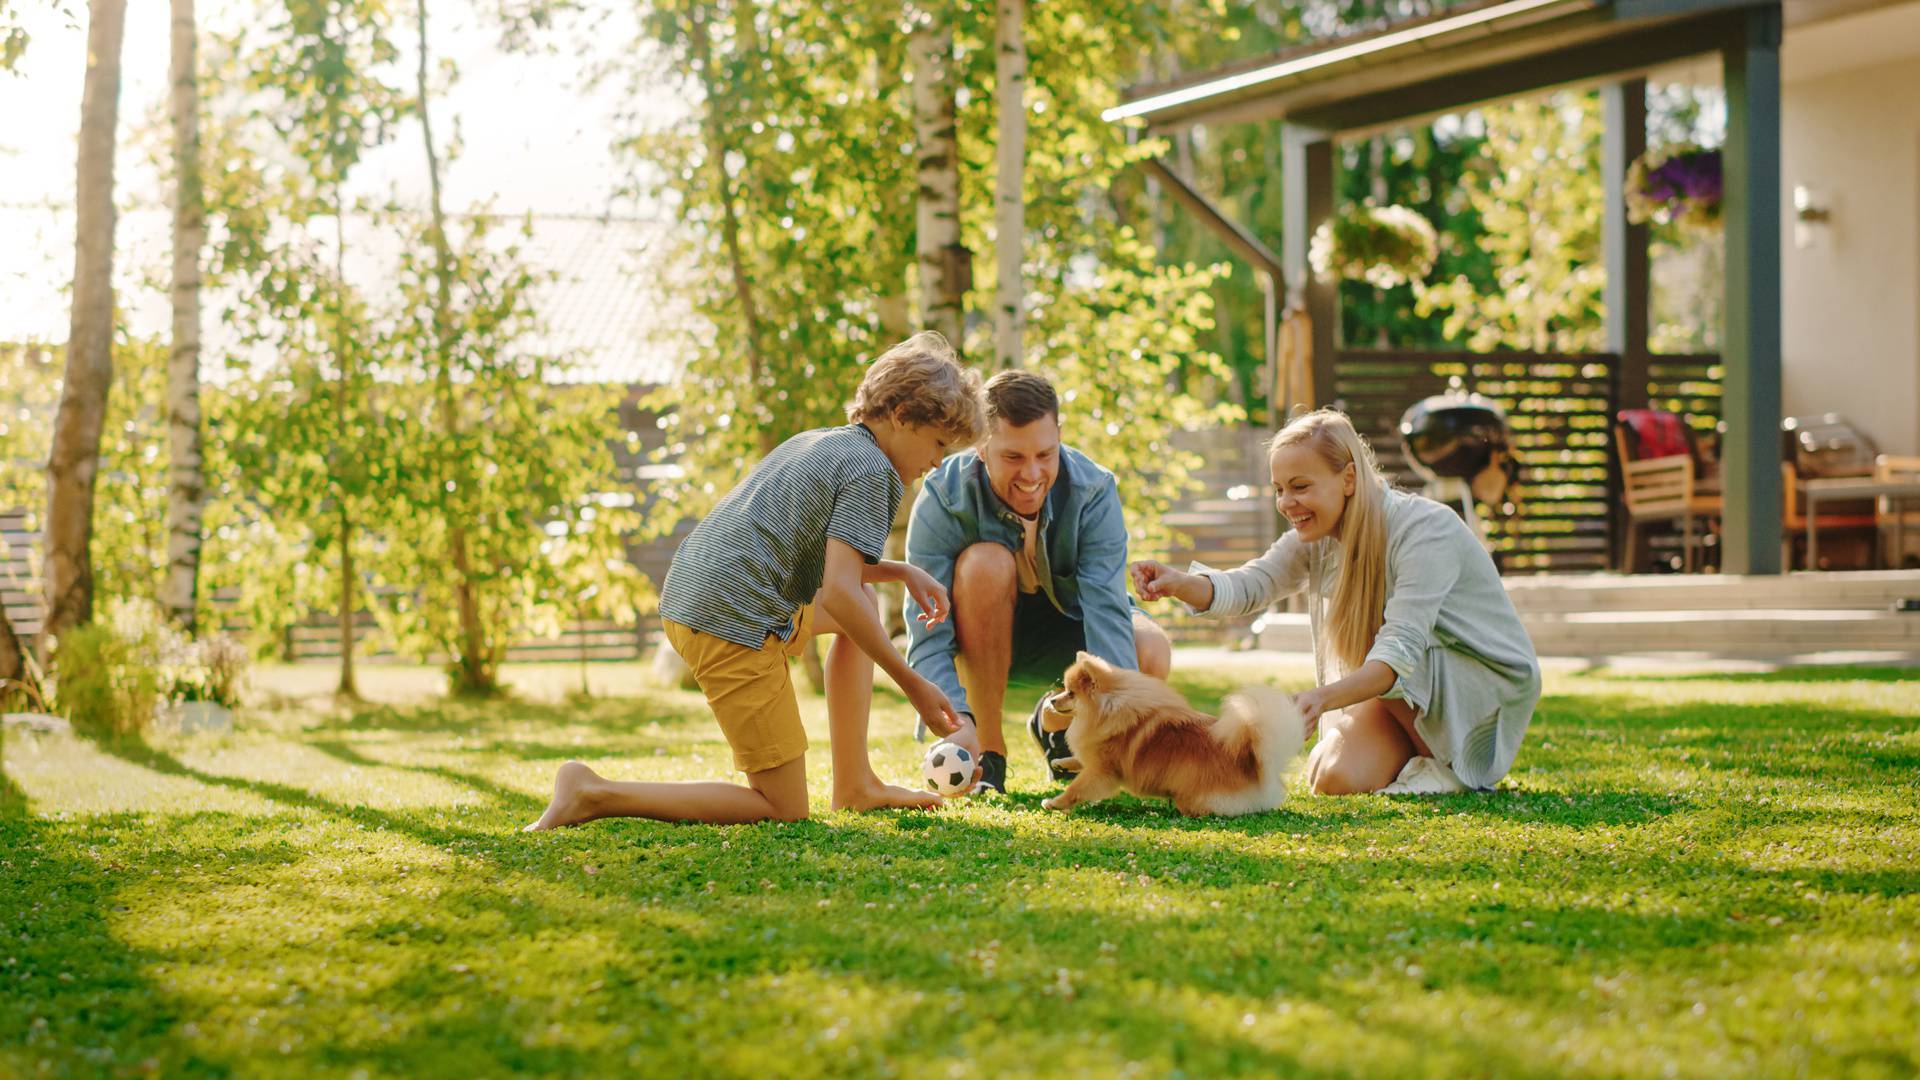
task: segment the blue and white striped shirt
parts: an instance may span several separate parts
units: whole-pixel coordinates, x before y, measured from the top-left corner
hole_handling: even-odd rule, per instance
[[[812,602],[822,583],[827,538],[839,539],[861,552],[870,563],[879,561],[905,487],[891,463],[864,424],[804,431],[779,445],[690,532],[674,556],[661,590],[660,614],[690,628],[750,648],[761,648],[769,635],[785,640],[791,636],[794,615],[802,605]]]

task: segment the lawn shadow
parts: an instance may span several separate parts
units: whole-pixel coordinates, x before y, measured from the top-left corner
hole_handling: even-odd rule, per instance
[[[114,815],[90,819],[82,826],[32,816],[25,793],[5,774],[5,735],[0,733],[0,892],[0,941],[5,941],[4,993],[0,993],[0,1075],[74,1074],[132,1070],[143,1060],[163,1061],[187,1074],[224,1075],[229,1069],[174,1041],[181,1013],[145,974],[156,958],[126,945],[116,934],[110,915],[125,909],[114,902],[129,869],[100,853],[112,850],[120,832],[141,824],[136,815]],[[93,857],[70,854],[84,846]],[[76,834],[62,843],[62,833]]]
[[[536,814],[546,806],[544,799],[507,787],[485,777],[444,766],[420,765],[382,761],[366,757],[345,742],[337,739],[307,740],[307,745],[346,764],[359,767],[396,769],[435,777],[473,790],[492,800],[503,808],[521,814]]]
[[[28,802],[24,792],[14,783],[6,771],[7,748],[9,733],[4,726],[0,726],[0,820],[9,819],[25,819],[29,813]]]
[[[667,695],[662,698],[598,697],[586,701],[544,702],[513,699],[498,700],[442,699],[417,705],[357,704],[343,714],[329,716],[309,729],[317,731],[392,731],[423,734],[444,733],[467,735],[524,722],[543,726],[584,725],[610,735],[633,735],[650,726],[671,727],[711,717],[698,703],[698,699],[682,695]]]

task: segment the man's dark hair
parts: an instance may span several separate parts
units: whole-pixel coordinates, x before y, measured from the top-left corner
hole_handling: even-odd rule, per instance
[[[1058,423],[1059,411],[1058,399],[1052,384],[1042,376],[1025,370],[1006,370],[995,375],[985,384],[989,427],[1002,421],[1013,427],[1023,427],[1051,414]]]

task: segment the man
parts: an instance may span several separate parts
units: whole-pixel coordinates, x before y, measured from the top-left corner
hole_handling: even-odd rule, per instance
[[[1006,761],[1002,711],[1010,675],[1056,681],[1082,648],[1117,666],[1164,678],[1170,668],[1171,644],[1165,632],[1132,605],[1126,587],[1127,534],[1114,475],[1060,441],[1058,398],[1047,379],[1026,371],[1004,371],[986,384],[988,436],[983,447],[952,456],[928,476],[912,510],[907,537],[907,559],[950,590],[952,617],[929,627],[910,619],[908,659],[913,668],[947,694],[957,711],[974,719],[983,751],[981,786],[1004,792]]]

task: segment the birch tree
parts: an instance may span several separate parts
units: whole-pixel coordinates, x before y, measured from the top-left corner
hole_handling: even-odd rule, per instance
[[[1026,139],[1025,93],[1027,72],[1023,0],[996,0],[996,89],[998,124],[995,213],[996,293],[994,315],[996,361],[1001,369],[1021,366],[1023,329],[1025,324],[1022,267],[1024,240],[1024,162]]]
[[[190,635],[196,632],[197,591],[204,505],[201,448],[202,435],[199,379],[201,253],[207,239],[200,167],[199,98],[194,0],[173,0],[170,45],[171,119],[175,186],[172,228],[172,337],[167,389],[170,475],[166,521],[168,569],[161,600],[170,617]]]
[[[48,507],[45,535],[45,607],[40,654],[49,656],[48,643],[66,630],[91,620],[93,603],[92,537],[95,481],[99,463],[99,448],[113,372],[111,351],[114,326],[112,271],[115,227],[114,168],[125,0],[92,0],[89,10],[88,45],[76,174],[76,249],[70,331],[65,374],[48,467]]]
[[[955,83],[952,72],[953,32],[942,9],[927,6],[912,12],[913,26],[909,47],[912,76],[918,186],[916,229],[923,327],[941,332],[957,351],[963,351],[964,302],[970,275],[969,256],[960,239],[960,184]]]

